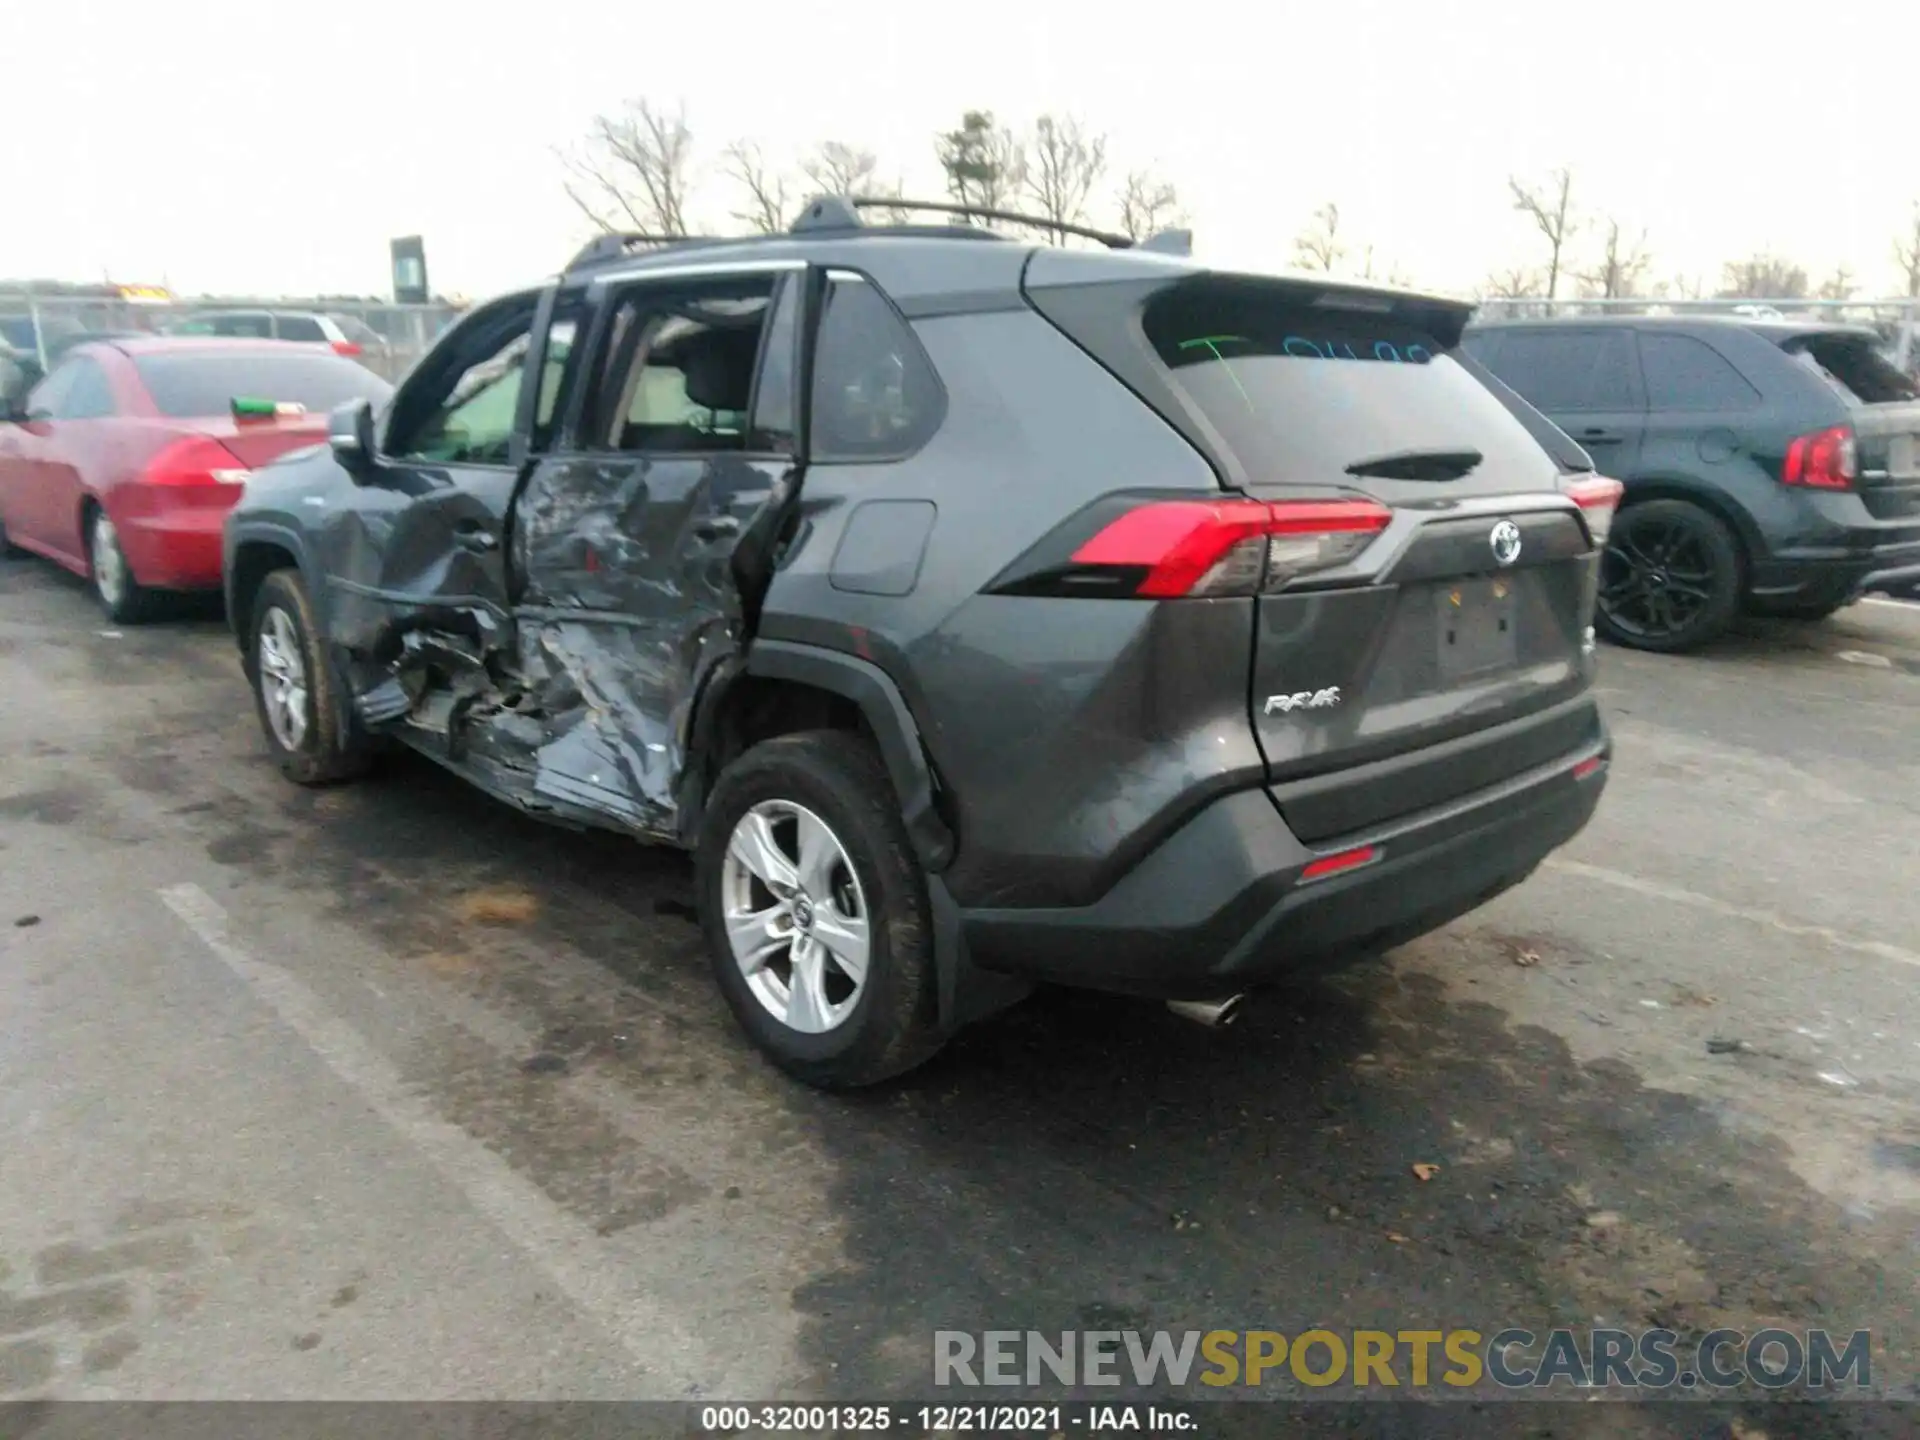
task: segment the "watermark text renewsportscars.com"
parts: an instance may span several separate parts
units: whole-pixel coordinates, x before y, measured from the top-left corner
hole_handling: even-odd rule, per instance
[[[1037,1386],[1044,1385],[1245,1388],[1266,1385],[1403,1391],[1480,1386],[1485,1380],[1505,1390],[1616,1388],[1653,1391],[1743,1387],[1865,1390],[1871,1387],[1871,1331],[1716,1330],[1690,1341],[1671,1330],[1551,1329],[1541,1333],[1513,1326],[1488,1333],[1471,1329],[1248,1331],[936,1331],[932,1347],[935,1386]]]

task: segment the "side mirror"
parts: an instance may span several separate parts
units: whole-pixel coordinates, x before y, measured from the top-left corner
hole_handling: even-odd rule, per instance
[[[358,476],[371,468],[375,451],[372,403],[364,398],[338,405],[329,415],[328,441],[336,460],[351,473]]]

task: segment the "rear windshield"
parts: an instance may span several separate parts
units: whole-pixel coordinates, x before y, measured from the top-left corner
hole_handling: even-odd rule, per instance
[[[1251,482],[1341,482],[1349,464],[1390,453],[1480,451],[1482,474],[1527,478],[1550,472],[1554,464],[1523,422],[1434,336],[1397,317],[1253,298],[1246,293],[1173,290],[1148,303],[1142,319],[1147,338],[1186,396],[1231,448]]]
[[[240,353],[159,353],[135,356],[134,365],[161,414],[174,417],[214,417],[227,414],[235,396],[302,404],[308,411],[323,412],[353,399],[366,398],[378,405],[391,393],[389,384],[356,362],[327,353],[298,352],[280,353],[257,350]]]
[[[1846,401],[1857,406],[1920,400],[1920,386],[1883,355],[1869,337],[1849,334],[1829,334],[1794,337],[1782,343],[1788,352],[1822,376]]]

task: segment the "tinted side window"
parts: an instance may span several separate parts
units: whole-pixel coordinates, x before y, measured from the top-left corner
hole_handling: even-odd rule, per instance
[[[52,418],[61,412],[68,394],[77,379],[80,360],[74,360],[57,366],[30,391],[27,401],[27,412],[31,418],[40,419]]]
[[[752,448],[772,453],[792,453],[795,425],[795,375],[802,282],[790,277],[780,288],[764,342],[760,374],[755,390],[749,429]]]
[[[79,358],[74,361],[75,372],[73,382],[55,412],[57,418],[72,420],[111,417],[115,408],[110,382],[101,367],[91,359]]]
[[[1627,331],[1513,331],[1505,334],[1496,352],[1487,362],[1490,369],[1537,408],[1547,413],[1638,409],[1634,374],[1633,338]]]
[[[259,338],[273,338],[272,320],[264,312],[215,316],[213,322],[213,333],[224,336]]]
[[[817,338],[811,404],[811,460],[829,463],[901,459],[926,444],[944,415],[945,395],[937,376],[907,324],[875,287],[856,277],[836,276],[828,288]]]
[[[1704,342],[1690,336],[1643,331],[1639,337],[1640,354],[1646,382],[1648,408],[1653,411],[1721,411],[1751,408],[1760,402],[1760,394],[1725,358]]]
[[[306,316],[283,316],[276,317],[276,327],[279,339],[301,342],[324,342],[328,336],[316,319]]]

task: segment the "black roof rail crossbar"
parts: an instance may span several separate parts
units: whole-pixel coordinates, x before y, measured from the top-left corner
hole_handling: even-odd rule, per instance
[[[1114,249],[1131,248],[1134,243],[1129,237],[1072,223],[1057,222],[1046,217],[944,201],[921,201],[889,196],[824,196],[811,203],[793,227],[793,233],[821,230],[854,228],[862,224],[858,212],[871,209],[926,212],[956,216],[964,220],[974,219],[1024,225],[1092,240]]]
[[[568,272],[627,257],[634,248],[650,245],[667,246],[704,243],[716,243],[722,238],[679,234],[656,234],[641,232],[609,232],[595,237],[578,251],[566,267]]]

